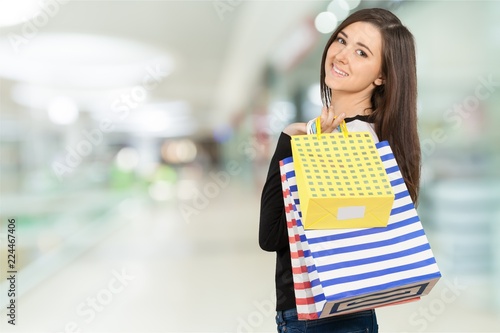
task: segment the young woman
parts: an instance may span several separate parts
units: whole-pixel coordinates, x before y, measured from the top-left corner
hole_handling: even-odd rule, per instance
[[[335,132],[344,119],[349,131],[370,131],[376,142],[384,140],[389,141],[412,199],[416,202],[418,195],[420,175],[420,147],[417,129],[416,97],[417,93],[415,48],[413,36],[395,15],[385,9],[373,8],[358,11],[352,14],[340,24],[327,43],[323,53],[321,67],[321,93],[324,104],[320,117],[322,132]],[[309,321],[298,320],[295,304],[290,253],[282,193],[279,165],[280,160],[292,155],[290,139],[292,135],[310,134],[311,123],[294,123],[287,126],[279,138],[275,153],[271,160],[267,178],[262,195],[259,234],[259,244],[263,250],[277,253],[275,278],[277,301],[277,313],[276,320],[279,332],[379,332],[374,310],[363,311],[356,313]]]

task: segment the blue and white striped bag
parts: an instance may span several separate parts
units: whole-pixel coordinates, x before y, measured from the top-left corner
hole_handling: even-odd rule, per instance
[[[441,276],[423,228],[392,152],[387,141],[376,144],[395,194],[395,199],[387,227],[349,229],[304,230],[301,221],[300,205],[293,168],[293,158],[288,158],[280,161],[285,204],[287,215],[295,290],[299,319],[314,319],[355,312],[417,299],[429,293]]]

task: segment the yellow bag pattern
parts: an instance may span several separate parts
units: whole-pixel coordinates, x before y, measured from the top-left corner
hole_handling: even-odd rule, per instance
[[[359,228],[378,227],[383,227],[387,225],[394,200],[394,193],[370,132],[359,132],[347,133],[344,123],[343,133],[335,133],[321,134],[319,127],[317,135],[302,135],[292,136],[292,151],[302,214],[302,222],[305,229]]]

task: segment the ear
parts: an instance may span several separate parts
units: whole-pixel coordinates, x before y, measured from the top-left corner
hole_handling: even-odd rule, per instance
[[[374,83],[376,86],[380,86],[384,84],[385,84],[385,79],[382,78],[382,76],[378,77],[374,82]]]

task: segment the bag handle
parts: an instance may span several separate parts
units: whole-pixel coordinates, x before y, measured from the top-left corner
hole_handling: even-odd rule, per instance
[[[348,136],[348,131],[345,120],[342,120],[342,121],[338,128],[339,132],[340,132],[343,134],[344,138],[347,138]],[[322,133],[321,128],[321,122],[320,117],[317,117],[315,121],[316,129],[316,134],[318,139],[319,139]],[[333,118],[336,119],[336,117]]]
[[[319,140],[319,138],[322,133],[321,128],[321,124],[320,117],[317,117],[316,120],[316,124],[315,122],[316,128],[316,133],[318,138]]]

